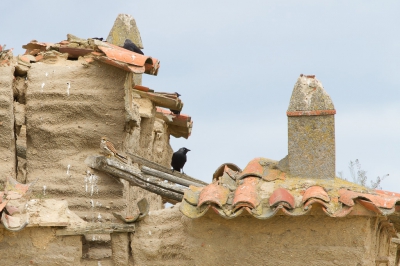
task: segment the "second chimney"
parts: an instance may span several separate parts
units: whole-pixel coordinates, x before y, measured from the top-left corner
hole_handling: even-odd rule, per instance
[[[332,101],[320,82],[312,75],[308,76],[301,74],[294,87],[287,112],[288,120],[288,156],[289,170],[291,175],[305,178],[326,179],[333,179],[335,176],[335,134],[334,115],[336,112]]]

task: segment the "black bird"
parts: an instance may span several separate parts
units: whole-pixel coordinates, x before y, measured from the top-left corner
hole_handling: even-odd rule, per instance
[[[180,172],[182,168],[182,173],[184,174],[183,170],[183,166],[184,166],[187,160],[187,156],[186,155],[189,150],[190,152],[190,150],[184,147],[182,148],[180,148],[177,152],[173,153],[171,164],[171,165],[173,168],[172,172],[173,171],[175,170]]]
[[[171,109],[169,110],[176,115],[180,115],[180,111]],[[175,93],[178,98],[182,95],[177,92],[175,92]]]
[[[174,110],[170,109],[171,112],[176,115],[180,115],[180,111],[176,110]]]
[[[123,48],[129,50],[133,52],[138,53],[143,55],[144,54],[130,39],[126,39],[124,43]]]
[[[91,38],[94,39],[98,40],[103,41],[103,38],[101,37],[95,37]]]

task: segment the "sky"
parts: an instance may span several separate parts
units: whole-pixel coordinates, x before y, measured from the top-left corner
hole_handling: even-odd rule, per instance
[[[170,137],[174,151],[184,146],[190,149],[184,171],[189,175],[208,182],[212,181],[212,174],[222,164],[228,162],[234,163],[243,169],[249,161],[256,157],[263,157],[279,160],[287,155],[287,119],[286,112],[294,85],[300,74],[315,74],[333,100],[337,113],[335,117],[336,143],[336,172],[342,171],[344,176],[350,179],[348,167],[349,162],[358,159],[370,179],[389,174],[381,184],[383,189],[400,192],[400,33],[399,1],[307,1],[241,1],[233,0],[208,1],[159,0],[147,1],[106,1],[102,0],[92,1],[71,0],[59,2],[30,0],[17,7],[14,1],[6,0],[3,6],[8,6],[7,11],[0,16],[0,43],[14,49],[15,56],[24,52],[21,46],[33,39],[43,42],[58,42],[65,39],[68,33],[84,38],[97,37],[107,37],[118,14],[122,13],[132,15],[135,19],[142,37],[145,54],[158,58],[162,62],[158,76],[143,75],[143,85],[158,91],[180,92],[184,107],[182,112],[191,116],[194,122],[192,134],[188,139]]]

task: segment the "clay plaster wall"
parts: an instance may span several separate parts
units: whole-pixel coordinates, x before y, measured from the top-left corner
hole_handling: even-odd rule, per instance
[[[80,262],[82,255],[82,249],[81,236],[74,236],[56,237],[52,228],[48,227],[37,227],[33,228],[26,228],[18,233],[10,232],[4,229],[0,229],[0,265],[62,265],[69,266],[81,265]]]
[[[310,215],[295,217],[279,216],[266,220],[259,220],[249,215],[244,215],[231,220],[227,220],[210,211],[203,217],[192,220],[181,215],[177,206],[173,208],[151,212],[149,216],[138,225],[131,244],[135,265],[347,265],[374,265],[380,243],[377,239],[378,231],[377,218],[356,217],[348,218],[330,218],[323,214]]]
[[[122,209],[124,205],[123,196],[123,186],[119,181],[90,169],[90,172],[97,176],[97,180],[85,180],[88,167],[83,163],[87,156],[100,153],[99,140],[103,135],[107,135],[113,141],[117,148],[121,149],[124,135],[124,90],[125,72],[103,64],[94,65],[86,68],[78,61],[63,60],[54,64],[39,63],[33,64],[28,73],[28,85],[26,97],[27,159],[27,181],[31,182],[39,178],[34,195],[46,193],[47,198],[68,198],[70,208],[88,220],[93,217],[85,217],[88,209],[92,209],[92,199],[97,212],[102,212],[107,205],[114,210]],[[110,215],[103,213],[103,219],[111,219]],[[94,191],[91,193],[92,185]]]
[[[13,90],[12,88],[14,76],[13,77],[14,67],[12,66],[2,66],[0,69],[0,137],[0,168],[3,175],[10,175],[15,177],[15,170],[16,162],[15,147],[14,123],[13,100]]]
[[[32,64],[27,74],[26,103],[26,161],[26,181],[30,182],[39,179],[34,188],[34,197],[68,199],[70,208],[87,221],[113,221],[112,212],[118,211],[127,212],[128,215],[135,211],[135,202],[145,196],[149,200],[151,209],[162,209],[162,202],[160,196],[150,193],[87,167],[84,161],[88,156],[100,154],[99,144],[102,136],[107,136],[122,153],[130,152],[169,167],[172,150],[169,144],[169,137],[166,124],[161,120],[155,118],[155,108],[152,102],[132,93],[130,87],[137,78],[117,68],[101,63],[84,64],[80,60],[74,61],[59,57],[51,60]],[[96,176],[89,177],[87,171]]]

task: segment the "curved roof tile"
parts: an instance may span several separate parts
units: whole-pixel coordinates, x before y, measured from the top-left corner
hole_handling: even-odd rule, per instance
[[[295,206],[295,202],[294,198],[290,193],[290,192],[283,188],[277,188],[270,197],[269,199],[269,203],[271,207],[276,207],[278,204],[283,203],[285,207],[289,209],[293,209]]]
[[[203,187],[195,187],[191,186],[184,196],[180,209],[183,214],[191,218],[198,218],[204,215],[210,208],[224,218],[231,219],[240,215],[245,210],[257,219],[268,219],[280,212],[286,215],[293,216],[305,215],[312,209],[319,209],[330,217],[344,217],[350,215],[364,216],[377,215],[393,217],[400,212],[400,194],[381,190],[372,190],[339,178],[331,180],[317,179],[319,180],[294,177],[280,169],[278,162],[263,158],[254,158],[242,172],[235,164],[222,164],[213,175],[213,183]],[[400,227],[400,221],[396,226]]]
[[[203,188],[199,195],[198,206],[199,207],[200,207],[204,204],[208,204],[212,203],[216,204],[221,207],[222,207],[222,205],[226,204],[228,197],[229,193],[229,189],[216,183],[213,183]]]
[[[330,200],[329,196],[328,195],[322,187],[318,186],[311,186],[313,187],[309,187],[305,192],[303,196],[302,202],[303,204],[309,200],[311,198],[316,198],[321,200],[325,202],[329,202]]]
[[[254,208],[259,205],[260,201],[259,199],[257,186],[259,182],[260,179],[256,177],[247,177],[242,181],[243,183],[237,187],[236,192],[235,190],[234,198],[232,203],[235,210],[236,209],[242,207],[247,207]]]

